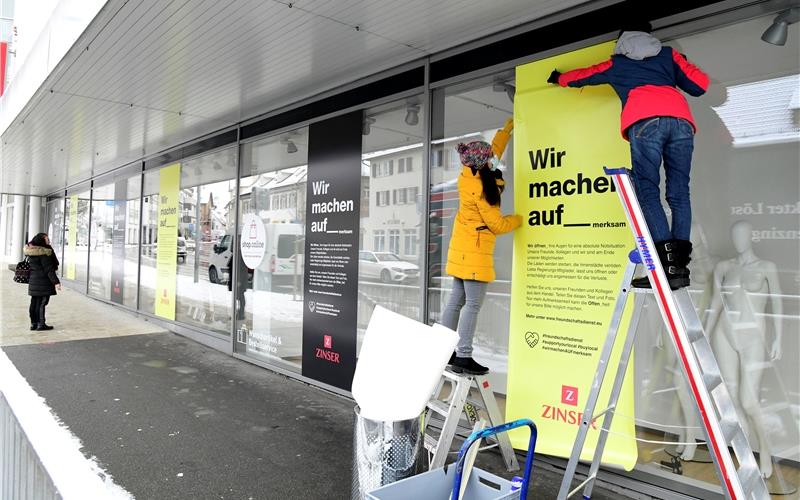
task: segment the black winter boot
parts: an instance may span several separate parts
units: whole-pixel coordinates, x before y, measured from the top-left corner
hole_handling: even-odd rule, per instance
[[[478,375],[482,375],[488,373],[488,368],[479,364],[471,357],[464,358],[460,357],[456,357],[452,365],[452,371],[456,373],[460,373]]]
[[[673,291],[689,285],[689,271],[687,267],[692,249],[692,245],[690,241],[682,240],[668,240],[654,244],[670,287]],[[652,288],[648,276],[645,276],[632,280],[631,286],[637,288]]]

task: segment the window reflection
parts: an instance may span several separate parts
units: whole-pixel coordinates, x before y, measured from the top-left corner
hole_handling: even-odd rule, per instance
[[[134,309],[137,303],[139,222],[139,202],[141,178],[138,174],[129,178],[117,179],[94,187],[92,193],[92,226],[90,252],[89,285],[89,293],[97,297],[123,304]]]
[[[434,91],[433,100],[443,110],[443,116],[433,120],[431,152],[431,186],[430,209],[428,220],[430,234],[429,257],[429,318],[431,322],[440,322],[442,313],[452,287],[452,280],[445,272],[448,245],[458,204],[457,180],[461,170],[459,156],[455,148],[458,143],[479,140],[491,141],[495,133],[513,113],[513,105],[504,91],[495,91],[491,80],[467,87]],[[505,393],[507,373],[508,339],[513,237],[497,238],[495,253],[496,280],[491,283],[479,315],[474,341],[474,355],[476,360],[490,368],[489,374],[496,392]],[[506,187],[501,201],[504,213],[513,213],[514,169],[504,168]],[[513,165],[513,137],[506,149],[504,160],[505,165]],[[514,80],[504,79],[512,84]]]
[[[422,317],[420,289],[420,237],[422,233],[422,202],[423,132],[422,122],[416,119],[421,107],[419,98],[411,98],[364,111],[364,119],[371,124],[362,131],[362,175],[361,230],[359,261],[358,314],[359,346],[375,305],[379,305],[419,321]]]
[[[216,249],[218,263],[226,262],[226,280],[230,279],[232,263],[237,262],[238,281],[229,287],[235,291],[236,309],[236,326],[235,351],[267,362],[283,364],[290,369],[299,371],[302,361],[303,271],[304,265],[308,129],[304,128],[242,145],[242,175],[239,198],[240,208],[240,227],[236,238],[245,242],[263,237],[265,241],[263,252],[249,257],[246,264],[238,248],[232,250],[227,243]]]

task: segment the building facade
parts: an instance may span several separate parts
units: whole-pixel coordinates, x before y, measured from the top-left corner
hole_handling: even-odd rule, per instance
[[[60,271],[66,285],[244,360],[346,395],[327,380],[303,375],[305,239],[309,213],[308,159],[315,154],[313,126],[347,113],[361,113],[361,166],[357,324],[359,344],[374,307],[379,305],[426,323],[438,322],[453,282],[444,271],[450,234],[458,204],[456,182],[461,169],[455,147],[458,142],[490,138],[513,113],[515,66],[613,39],[627,2],[573,2],[563,11],[540,2],[541,13],[525,13],[524,3],[509,2],[503,29],[474,38],[454,37],[441,49],[388,66],[375,61],[375,69],[354,66],[332,87],[307,82],[303,74],[318,77],[309,61],[283,61],[306,92],[273,105],[269,97],[240,90],[238,116],[205,119],[206,102],[175,102],[169,91],[188,100],[199,80],[188,80],[181,44],[165,46],[176,54],[135,59],[145,72],[165,78],[164,103],[199,111],[167,113],[156,105],[129,104],[136,116],[122,123],[119,106],[133,91],[81,109],[80,98],[57,78],[80,80],[75,71],[59,65],[45,83],[57,90],[50,105],[72,106],[70,114],[91,113],[90,127],[114,129],[105,136],[73,126],[67,138],[39,124],[35,132],[56,146],[25,158],[18,144],[25,122],[50,116],[36,107],[4,120],[0,212],[0,233],[7,262],[15,263],[25,238],[40,230],[48,232],[62,263]],[[678,48],[713,77],[709,93],[690,103],[697,123],[692,184],[694,219],[693,296],[703,318],[712,318],[720,306],[726,319],[707,323],[721,357],[745,359],[730,333],[749,328],[764,338],[762,366],[754,391],[767,411],[750,422],[769,428],[758,436],[762,468],[774,492],[800,483],[800,374],[796,361],[800,356],[800,39],[797,24],[788,24],[788,42],[781,47],[759,39],[778,14],[796,6],[783,1],[667,3],[642,7],[664,42]],[[679,441],[696,417],[680,405],[687,391],[664,344],[656,308],[651,303],[639,328],[636,349],[636,415],[639,461],[632,474],[604,469],[602,479],[652,496],[722,498],[717,477],[701,451],[677,470],[672,447],[650,442]],[[491,284],[478,321],[474,356],[489,366],[495,389],[502,400],[507,378],[512,249],[511,237],[499,239],[495,255],[497,280]],[[175,319],[157,316],[160,171],[178,163],[180,172],[179,233],[174,287]],[[719,265],[744,254],[730,229],[741,222],[748,224],[752,253],[775,266],[779,287],[746,292],[768,298],[745,325],[735,300],[738,289],[719,290]],[[115,43],[135,45],[122,34],[133,18],[103,32],[99,26],[112,15],[109,1],[75,43],[75,48],[94,35],[101,54],[93,64],[113,60]],[[250,229],[241,225],[250,215],[263,221],[267,242],[264,259],[254,268],[238,263],[238,244]],[[513,213],[513,144],[505,154],[503,212]],[[269,79],[271,66],[250,53],[238,61],[243,75]],[[219,14],[231,29],[254,30],[237,12],[223,10]],[[80,133],[107,140],[87,155]],[[39,161],[64,174],[48,184]],[[197,13],[183,22],[200,30],[206,15]],[[324,64],[325,46],[309,49],[317,64]],[[739,285],[757,287],[758,276],[746,272]],[[134,137],[140,133],[158,136],[157,145]],[[565,464],[559,457],[542,457],[558,468]],[[166,31],[174,21],[156,18]],[[72,49],[63,61],[80,61]],[[223,76],[210,78],[215,85],[226,85]],[[24,182],[26,169],[40,178]],[[115,80],[97,67],[98,77]],[[32,102],[51,98],[37,94]],[[435,28],[421,29],[433,37]]]

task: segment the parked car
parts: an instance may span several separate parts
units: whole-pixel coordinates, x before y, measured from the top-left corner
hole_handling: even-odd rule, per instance
[[[391,252],[383,252],[359,251],[359,273],[363,278],[380,280],[385,283],[399,283],[416,281],[419,277],[419,268],[416,264],[403,260],[398,256]]]
[[[209,282],[217,284],[226,284],[230,278],[229,262],[232,252],[231,246],[232,242],[232,236],[226,233],[219,242],[213,245],[212,251],[209,257],[209,268],[208,268]]]
[[[177,259],[179,263],[185,263],[187,256],[187,246],[185,237],[179,234],[177,238]]]

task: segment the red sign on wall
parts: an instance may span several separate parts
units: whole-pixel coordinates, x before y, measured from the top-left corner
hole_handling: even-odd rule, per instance
[[[7,61],[7,54],[8,44],[5,42],[0,42],[0,96],[2,96],[4,92],[5,88],[6,73]]]

